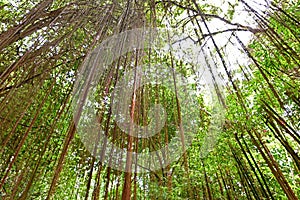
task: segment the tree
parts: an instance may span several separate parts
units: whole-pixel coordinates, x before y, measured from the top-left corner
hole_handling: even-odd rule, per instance
[[[116,1],[69,1],[51,0],[26,2],[28,1],[0,1],[0,134],[0,194],[2,199],[272,199],[298,199],[300,191],[299,125],[300,102],[299,97],[299,26],[298,1],[264,1],[265,8],[252,1],[224,1],[222,7],[199,1]],[[79,135],[72,109],[75,96],[72,92],[80,71],[89,60],[95,48],[111,36],[140,27],[176,28],[177,33],[184,33],[197,46],[211,48],[205,56],[207,67],[214,63],[219,71],[212,73],[213,78],[221,77],[225,88],[215,87],[218,97],[214,100],[225,108],[225,121],[218,131],[218,142],[207,156],[203,156],[204,141],[213,122],[213,105],[205,102],[205,96],[201,93],[197,98],[197,107],[189,112],[185,111],[179,100],[178,81],[175,77],[176,73],[185,77],[194,75],[193,65],[178,58],[170,52],[164,55],[150,49],[143,49],[127,52],[109,66],[99,79],[94,97],[97,107],[94,111],[97,117],[96,122],[102,129],[107,139],[102,141],[100,133],[92,138],[93,150],[88,149]],[[166,122],[159,133],[149,138],[138,138],[127,134],[117,124],[113,114],[112,103],[116,98],[113,92],[129,70],[134,74],[134,88],[130,106],[130,121],[144,127],[151,123],[149,109],[153,105],[159,103],[167,110]],[[186,115],[197,113],[199,129],[190,147],[177,161],[163,166],[171,151],[158,151],[164,146],[169,146]],[[151,84],[140,87],[138,66],[143,64],[154,66],[158,64],[172,69],[174,92],[163,86]],[[144,169],[148,172],[140,174],[136,172],[139,166],[133,165],[135,157],[128,153],[125,158],[119,158],[114,151],[107,146],[108,141],[128,152],[157,151],[158,170]],[[125,172],[111,168],[113,162],[117,162],[115,158],[126,160],[126,167],[134,170]],[[238,17],[245,13],[258,24],[252,25]],[[179,129],[180,138],[188,137],[189,132]],[[252,35],[249,44],[243,38],[245,32]],[[101,162],[105,153],[111,156],[107,163]],[[196,88],[195,84],[189,84],[189,88]],[[233,57],[235,52],[240,58]],[[219,91],[224,90],[225,96]]]

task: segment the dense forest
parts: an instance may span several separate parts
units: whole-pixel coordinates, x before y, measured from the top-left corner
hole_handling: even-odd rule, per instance
[[[168,199],[173,200],[182,199],[275,200],[284,199],[297,200],[300,196],[300,37],[300,2],[295,0],[101,0],[0,0],[0,199],[52,199],[56,200],[65,199]]]

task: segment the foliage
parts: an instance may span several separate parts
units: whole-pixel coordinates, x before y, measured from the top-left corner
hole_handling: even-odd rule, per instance
[[[300,88],[299,53],[299,2],[287,1],[272,1],[262,13],[254,2],[236,1],[220,1],[219,7],[206,1],[118,1],[63,1],[59,0],[29,1],[0,1],[0,147],[0,199],[122,199],[190,199],[297,199],[300,195],[300,159],[299,155],[300,135],[300,109],[299,92]],[[87,57],[98,44],[113,35],[128,30],[145,26],[154,27],[171,27],[188,34],[196,45],[210,47],[210,56],[217,66],[219,75],[224,83],[225,97],[220,96],[215,101],[221,103],[226,111],[226,119],[218,134],[218,143],[205,158],[202,154],[203,141],[214,118],[210,114],[213,105],[207,105],[203,94],[198,96],[198,106],[189,113],[197,114],[200,127],[192,144],[179,160],[160,170],[141,174],[134,173],[130,174],[115,170],[97,160],[85,147],[76,131],[71,105],[73,98],[72,92],[78,72]],[[136,69],[136,60],[149,65],[160,64],[170,66],[177,72],[184,76],[193,75],[192,65],[175,59],[170,55],[164,55],[146,50],[141,54],[130,52],[111,65],[101,78],[95,97],[100,105],[97,110],[101,126],[111,140],[122,148],[128,148],[130,141],[125,133],[119,128],[111,117],[112,90],[127,69]],[[180,122],[180,110],[176,102],[176,95],[163,86],[149,85],[136,90],[137,101],[134,118],[135,122],[141,125],[147,125],[150,121],[146,111],[150,106],[158,102],[162,103],[168,112],[168,118],[163,130],[153,138],[133,140],[134,151],[153,150],[168,144]],[[255,27],[243,21],[236,21],[240,12],[240,8],[258,23]],[[252,38],[249,44],[242,40],[241,32],[250,32]],[[231,52],[239,52],[239,57],[234,60]],[[221,27],[214,27],[217,20]]]

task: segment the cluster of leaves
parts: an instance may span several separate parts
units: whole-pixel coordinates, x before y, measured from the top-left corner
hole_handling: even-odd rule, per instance
[[[131,174],[130,178],[132,198],[140,199],[294,199],[300,196],[299,157],[300,104],[299,97],[300,84],[299,57],[299,3],[287,1],[279,2],[273,1],[265,17],[254,10],[244,1],[228,1],[228,10],[206,3],[200,4],[195,1],[144,1],[140,2],[122,1],[32,1],[28,2],[20,0],[13,4],[6,1],[0,3],[0,158],[0,199],[87,199],[91,196],[95,199],[121,199],[126,181],[126,173],[111,169],[95,159],[85,147],[75,131],[71,107],[73,85],[78,69],[95,46],[110,36],[125,30],[144,26],[177,27],[181,31],[187,31],[197,45],[212,44],[212,52],[218,55],[213,59],[219,69],[223,67],[227,91],[226,102],[226,119],[219,133],[218,143],[208,156],[203,158],[202,152],[204,138],[213,119],[209,115],[212,105],[205,105],[203,96],[199,96],[199,108],[189,111],[189,115],[200,116],[201,126],[190,148],[180,159],[161,170],[144,174]],[[135,150],[141,151],[147,147],[157,149],[169,142],[176,132],[179,123],[176,96],[166,88],[154,84],[137,90],[137,98],[138,102],[135,114],[135,122],[146,126],[149,122],[146,110],[155,103],[162,103],[168,112],[167,124],[159,136],[138,141]],[[102,106],[104,96],[110,100],[112,96],[102,91],[112,91],[119,75],[124,73],[125,67],[134,69],[135,52],[131,52],[129,56],[112,65],[102,78],[96,98]],[[128,143],[126,134],[116,127],[116,123],[110,120],[110,107],[106,105],[96,110],[102,118],[101,125],[111,139],[116,136],[115,142],[124,149]],[[236,71],[226,68],[229,62],[224,56],[227,44],[232,42],[235,38],[235,47],[248,57],[250,65],[243,65]],[[142,60],[147,64],[164,63],[184,75],[189,75],[193,73],[191,65],[172,60],[170,56],[159,58],[152,52]],[[237,27],[232,29],[227,43],[222,48],[213,36],[223,32],[211,33],[207,27],[213,18]],[[235,14],[235,8],[243,4],[259,22],[259,29],[240,24],[230,22]],[[246,47],[236,34],[239,30],[255,33],[252,42]],[[232,75],[241,75],[243,80],[233,80]]]

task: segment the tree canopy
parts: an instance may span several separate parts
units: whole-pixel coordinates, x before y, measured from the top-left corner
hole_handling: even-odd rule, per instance
[[[221,0],[217,1],[177,0],[139,0],[131,1],[109,0],[103,1],[63,0],[1,0],[0,6],[0,199],[214,199],[298,199],[300,195],[300,57],[299,53],[300,47],[300,2],[295,0],[269,1]],[[197,69],[198,65],[206,72],[200,75]],[[211,81],[210,85],[202,82],[202,78]],[[191,62],[190,58],[196,58],[198,63]],[[155,134],[145,137],[153,129]],[[141,84],[150,78],[152,82]],[[123,112],[126,116],[113,114]],[[108,144],[116,145],[112,149]],[[180,155],[176,149],[182,150]]]

